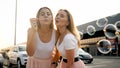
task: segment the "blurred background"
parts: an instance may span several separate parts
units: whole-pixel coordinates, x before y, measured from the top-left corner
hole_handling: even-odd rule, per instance
[[[1,17],[0,24],[0,49],[5,47],[9,45],[13,45],[18,44],[24,42],[26,42],[27,30],[30,26],[29,19],[33,17],[36,17],[36,14],[39,8],[45,6],[49,7],[53,12],[55,18],[55,16],[58,10],[62,8],[64,9],[68,9],[72,14],[74,18],[75,24],[77,26],[91,21],[105,17],[111,15],[115,14],[120,12],[120,1],[118,0],[70,0],[51,0],[18,0],[2,0],[0,3],[0,10],[1,8],[0,15],[0,19]]]

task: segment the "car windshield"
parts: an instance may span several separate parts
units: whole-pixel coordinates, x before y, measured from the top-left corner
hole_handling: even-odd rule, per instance
[[[26,46],[19,46],[19,51],[26,51]]]

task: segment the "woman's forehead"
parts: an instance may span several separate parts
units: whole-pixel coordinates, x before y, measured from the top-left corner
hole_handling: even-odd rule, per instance
[[[43,10],[42,8],[40,12],[50,12],[50,10],[46,8],[43,8]]]
[[[58,13],[61,14],[68,14],[63,10],[59,10]]]

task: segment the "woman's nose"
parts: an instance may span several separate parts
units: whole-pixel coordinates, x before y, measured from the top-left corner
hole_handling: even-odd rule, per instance
[[[47,17],[48,16],[46,12],[44,16]]]
[[[61,17],[57,16],[56,15],[56,19],[59,19]]]

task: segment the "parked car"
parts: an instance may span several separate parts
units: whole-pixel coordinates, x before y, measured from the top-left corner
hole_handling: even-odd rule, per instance
[[[6,54],[6,50],[0,50],[0,68],[4,68],[3,64],[6,57],[7,57]]]
[[[21,67],[26,65],[28,56],[27,57],[26,49],[26,45],[15,45],[17,46],[12,46],[9,51],[8,53],[7,51],[7,55],[8,57],[4,60],[3,65],[10,67],[12,66],[10,65],[15,65],[13,64],[17,65],[17,68],[21,68]]]
[[[79,57],[85,64],[88,63],[92,63],[93,59],[93,56],[89,53],[80,48],[79,49]],[[60,56],[60,58],[59,62],[61,62],[62,58],[62,56]]]
[[[93,56],[89,53],[80,48],[79,49],[79,56],[81,60],[85,63],[91,63],[93,60]]]
[[[0,68],[3,68],[3,64],[4,58],[2,53],[4,52],[0,52]]]

